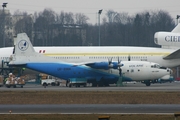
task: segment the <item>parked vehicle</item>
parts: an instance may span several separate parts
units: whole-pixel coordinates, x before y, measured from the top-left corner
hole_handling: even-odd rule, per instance
[[[25,84],[25,81],[23,76],[19,77],[17,77],[11,73],[9,73],[9,77],[5,79],[5,86],[8,88],[12,87],[17,88],[15,87],[20,86],[22,89]]]
[[[46,86],[50,85],[53,86],[59,86],[60,84],[60,82],[56,80],[56,78],[52,76],[45,74],[40,74],[41,78],[41,85]]]

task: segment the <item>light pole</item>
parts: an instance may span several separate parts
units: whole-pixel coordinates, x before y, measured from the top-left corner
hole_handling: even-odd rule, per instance
[[[29,15],[31,19],[31,24],[32,24],[31,28],[32,26],[31,30],[32,28],[31,33],[31,40],[33,45],[34,43],[34,30],[33,32],[34,28],[34,24],[33,15],[31,14]]]
[[[5,37],[4,39],[5,31],[5,13],[4,8],[8,6],[6,5],[9,3],[4,3],[2,4],[3,10],[3,37],[2,35],[3,39],[3,47],[5,47]]]
[[[3,10],[4,12],[4,7],[8,7],[7,6],[8,3],[3,3],[2,8],[3,6]]]
[[[100,9],[98,13],[99,23],[99,47],[100,45],[100,16],[101,14],[103,9],[101,9],[101,11]]]
[[[180,14],[179,16],[178,14],[176,20],[177,18],[177,25],[179,23],[178,20],[180,18]]]

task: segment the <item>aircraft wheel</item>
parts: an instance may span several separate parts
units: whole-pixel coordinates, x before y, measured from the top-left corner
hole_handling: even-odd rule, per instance
[[[97,87],[97,82],[92,82],[92,87]]]
[[[47,84],[48,83],[43,83],[44,88],[46,88]]]
[[[104,86],[109,87],[109,84],[106,82],[104,82]]]
[[[101,79],[99,82],[98,80],[98,85],[99,87],[103,87],[104,85],[103,81]]]
[[[60,86],[60,82],[59,83],[58,81],[57,86]]]
[[[52,86],[56,86],[55,85],[54,81],[53,83],[51,83]]]
[[[147,85],[145,86],[150,86],[152,84],[149,82],[144,83]]]

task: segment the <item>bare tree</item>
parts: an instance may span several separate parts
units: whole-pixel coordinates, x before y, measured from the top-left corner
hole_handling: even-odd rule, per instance
[[[65,15],[64,11],[61,11],[60,15],[57,15],[57,23],[62,24],[66,23],[65,22]]]
[[[151,18],[150,21],[152,26],[153,24],[155,28],[156,27],[158,31],[163,30],[168,31],[166,30],[170,30],[168,29],[172,30],[174,26],[171,25],[175,25],[175,21],[173,19],[169,14],[167,11],[163,11],[161,10],[159,11],[152,11],[151,14]]]
[[[118,13],[112,10],[108,10],[106,14],[107,19],[108,17],[108,22],[111,23],[115,22],[114,21],[114,19]]]
[[[34,33],[36,33],[35,36],[35,44],[47,45],[51,45],[52,44],[51,37],[51,32],[50,28],[53,23],[54,25],[54,23],[56,20],[56,15],[54,11],[50,9],[44,9],[44,11],[40,13],[39,14],[36,19],[36,22],[34,28],[36,32]]]
[[[12,40],[10,40],[12,37],[12,33],[10,31],[12,27],[12,21],[11,23],[12,18],[11,20],[11,14],[6,12],[2,10],[1,12],[0,10],[0,47],[10,46],[9,42]]]
[[[87,24],[87,20],[89,20],[89,18],[83,14],[81,13],[77,13],[76,15],[75,13],[75,18],[76,24],[80,25]]]
[[[122,12],[124,13],[117,13],[114,17],[114,22],[120,23],[122,24],[126,24],[130,21],[128,21],[129,18],[128,13]]]
[[[65,13],[65,18],[64,16],[65,24],[74,24],[74,16],[72,12],[68,12],[70,13]]]
[[[153,39],[154,33],[161,30],[170,31],[174,27],[175,23],[169,14],[165,11],[144,11],[135,15],[131,16],[124,12],[120,13],[112,10],[108,10],[106,14],[101,25],[101,45],[119,45],[124,46],[122,45],[145,46],[155,46]],[[35,23],[33,27],[35,32],[35,45],[58,45],[62,46],[73,45],[98,45],[98,26],[96,25],[86,24],[89,19],[88,17],[81,13],[74,14],[71,12],[66,13],[66,12],[61,11],[59,15],[50,9],[46,9],[39,13],[35,12],[33,18]],[[21,32],[27,32],[30,36],[32,25],[31,21],[27,13],[21,13],[18,11],[14,14],[18,15],[22,15],[16,24],[16,33]],[[76,27],[76,23],[81,26],[87,26],[85,27]],[[82,33],[83,35],[83,41],[82,38]]]

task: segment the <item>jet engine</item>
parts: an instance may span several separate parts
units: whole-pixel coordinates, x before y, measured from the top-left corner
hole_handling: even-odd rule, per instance
[[[154,40],[155,44],[163,46],[172,46],[179,47],[180,45],[180,33],[165,32],[156,32],[154,36]]]

